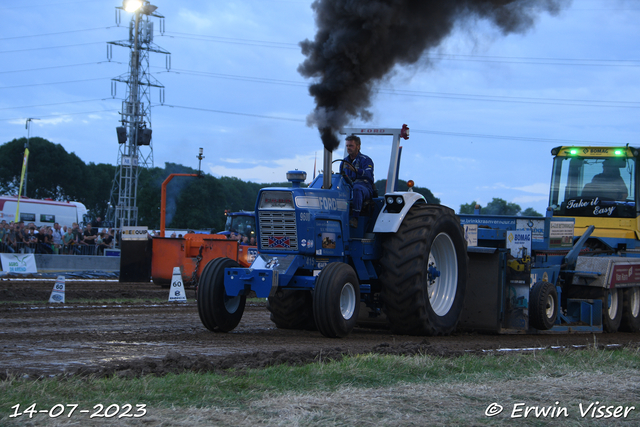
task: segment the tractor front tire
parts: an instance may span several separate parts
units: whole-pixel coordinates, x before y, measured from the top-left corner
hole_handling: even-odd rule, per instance
[[[632,287],[624,290],[623,295],[623,310],[622,319],[620,327],[620,331],[631,332],[640,332],[640,287]]]
[[[554,285],[548,282],[540,281],[535,283],[531,289],[529,305],[529,323],[530,327],[540,330],[548,330],[552,328],[555,323],[558,313],[558,296],[557,291]]]
[[[246,299],[246,295],[239,295],[235,297],[228,296],[225,291],[224,284],[225,268],[234,268],[239,267],[238,263],[231,258],[215,258],[207,263],[203,270],[199,281],[197,298],[198,312],[203,325],[208,329],[215,332],[228,332],[234,329],[239,323],[243,315]]]
[[[313,316],[317,327],[321,334],[328,338],[344,337],[348,335],[355,326],[358,318],[360,305],[360,290],[357,276],[352,267],[347,264],[339,262],[335,262],[327,265],[318,275],[313,296]]]
[[[458,322],[463,306],[468,274],[468,260],[464,235],[459,219],[451,209],[438,205],[417,204],[411,207],[396,233],[390,235],[383,240],[382,271],[380,278],[382,286],[381,296],[384,304],[384,309],[394,333],[409,335],[448,335],[454,330]]]
[[[282,329],[313,330],[317,330],[313,316],[312,299],[311,291],[294,290],[278,289],[274,296],[268,297],[267,308],[270,313],[270,320],[275,323],[277,328]]]

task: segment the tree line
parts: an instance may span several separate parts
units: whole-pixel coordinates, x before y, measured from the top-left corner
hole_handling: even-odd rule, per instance
[[[29,152],[26,197],[40,199],[51,199],[59,201],[78,201],[86,206],[91,218],[107,216],[113,183],[117,166],[106,164],[84,163],[75,153],[69,153],[60,145],[38,137],[31,137],[29,141]],[[176,177],[167,185],[167,227],[174,228],[223,230],[225,221],[224,210],[253,210],[259,189],[267,185],[243,181],[236,178],[226,177],[216,178],[206,173],[196,177]],[[161,185],[171,173],[199,174],[196,169],[173,163],[166,163],[164,167],[140,168],[137,190],[138,224],[147,226],[151,229],[159,229],[160,223]],[[18,138],[0,146],[0,194],[18,195],[26,138]]]
[[[528,216],[544,216],[531,207],[524,210],[517,204],[508,202],[499,198],[493,198],[491,202],[490,202],[484,207],[480,206],[480,213],[488,215],[506,215],[513,216],[517,215]],[[473,214],[475,211],[475,206],[479,205],[474,201],[470,203],[461,205],[459,213],[462,214]]]
[[[28,166],[26,197],[62,201],[78,201],[86,206],[92,218],[107,216],[116,166],[102,163],[84,163],[75,153],[69,153],[60,145],[39,137],[31,137],[29,141],[30,152]],[[176,177],[167,185],[167,227],[183,229],[211,229],[217,231],[224,229],[225,211],[254,210],[256,198],[261,187],[286,187],[291,185],[287,182],[261,184],[245,181],[232,177],[217,177],[204,173],[197,177]],[[147,226],[151,229],[159,229],[160,223],[161,184],[172,173],[198,174],[196,169],[173,163],[166,163],[164,167],[142,168],[139,176],[137,196],[138,224]],[[26,138],[18,138],[0,146],[0,193],[7,195],[18,195]],[[429,203],[441,203],[428,188],[414,187],[414,191],[423,195]],[[375,184],[379,194],[383,195],[385,191],[385,180],[379,180]],[[407,182],[399,180],[396,189],[403,192],[407,189]],[[510,212],[514,211],[514,204],[503,202]],[[466,206],[473,205],[469,213],[473,213],[474,203],[461,206],[461,214]],[[520,207],[516,205],[517,209],[514,214],[520,213]]]

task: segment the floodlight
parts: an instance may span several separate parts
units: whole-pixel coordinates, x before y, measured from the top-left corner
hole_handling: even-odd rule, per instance
[[[119,144],[123,144],[126,142],[127,138],[126,128],[122,126],[120,127],[116,127],[118,142]]]
[[[134,12],[141,8],[143,4],[142,1],[138,0],[123,0],[123,5],[124,9],[128,12]]]
[[[137,145],[142,145],[146,146],[150,145],[151,140],[152,136],[152,129],[144,128],[140,128],[138,129],[137,140]]]

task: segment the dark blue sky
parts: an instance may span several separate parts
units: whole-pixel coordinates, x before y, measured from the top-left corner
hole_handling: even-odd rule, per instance
[[[547,204],[551,165],[550,149],[559,145],[583,145],[630,144],[639,146],[640,70],[640,0],[576,0],[556,17],[542,12],[530,32],[505,36],[484,22],[465,22],[435,51],[430,52],[431,64],[398,69],[377,87],[372,106],[374,127],[399,127],[406,122],[413,132],[404,147],[400,177],[429,188],[445,203],[458,211],[460,204],[475,200],[484,205],[497,197],[543,212]],[[198,146],[204,148],[203,168],[210,173],[260,182],[283,181],[287,170],[302,169],[312,175],[315,155],[321,165],[322,145],[315,129],[306,126],[306,118],[315,105],[307,90],[309,82],[299,75],[296,68],[304,59],[297,44],[306,38],[313,39],[316,30],[310,0],[163,1],[152,2],[165,17],[165,35],[159,35],[159,22],[155,20],[155,43],[171,53],[171,72],[167,72],[165,55],[151,54],[151,72],[165,87],[164,106],[156,89],[151,90],[154,164],[161,167],[168,161],[196,167]],[[25,120],[34,117],[30,134],[58,143],[87,162],[116,164],[118,149],[115,132],[126,87],[120,82],[112,99],[111,78],[127,73],[129,49],[113,47],[112,62],[107,61],[107,41],[127,40],[130,15],[122,12],[120,28],[115,25],[116,0],[34,0],[26,6],[6,1],[0,2],[3,23],[0,33],[0,143],[26,136]],[[365,137],[362,150],[376,162],[376,179],[385,179],[388,166],[389,139]]]

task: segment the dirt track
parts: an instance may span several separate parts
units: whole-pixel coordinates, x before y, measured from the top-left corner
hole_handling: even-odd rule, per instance
[[[240,325],[231,333],[212,333],[205,329],[199,319],[193,291],[188,291],[188,303],[163,302],[107,304],[98,303],[107,298],[168,298],[168,289],[162,289],[152,284],[124,284],[112,281],[92,282],[66,282],[66,301],[81,298],[91,301],[86,303],[47,304],[54,281],[32,282],[2,280],[0,284],[0,317],[0,378],[10,374],[41,376],[61,374],[84,374],[134,376],[146,373],[178,372],[184,370],[208,371],[229,368],[261,367],[279,363],[301,364],[320,359],[339,358],[343,355],[371,352],[401,354],[425,353],[452,356],[470,352],[483,352],[488,350],[525,349],[560,346],[618,345],[640,347],[640,334],[518,335],[493,336],[462,333],[447,337],[423,337],[395,336],[383,330],[357,328],[346,339],[328,339],[315,332],[275,329],[264,304],[248,304]],[[27,304],[9,301],[35,301]]]

